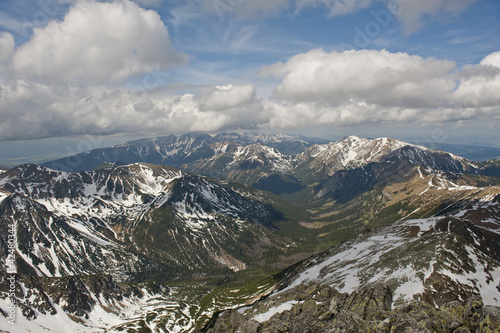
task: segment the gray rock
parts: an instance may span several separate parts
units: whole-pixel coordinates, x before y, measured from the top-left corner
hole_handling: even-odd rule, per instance
[[[444,304],[438,308],[422,301],[413,301],[403,306],[392,308],[392,293],[388,286],[383,284],[369,285],[348,294],[339,292],[328,286],[314,285],[301,285],[281,293],[271,295],[257,302],[248,310],[242,314],[235,310],[224,311],[217,319],[212,327],[204,332],[215,333],[229,332],[250,333],[334,333],[354,333],[363,332],[386,333],[428,333],[432,332],[453,333],[481,332],[480,333],[500,332],[500,307],[484,306],[480,298],[474,296],[464,303],[454,301]],[[285,303],[289,304],[287,310],[275,314],[265,322],[259,323],[252,319],[257,315],[279,307]]]

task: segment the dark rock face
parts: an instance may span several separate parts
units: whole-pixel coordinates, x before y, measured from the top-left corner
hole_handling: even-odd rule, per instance
[[[355,333],[362,332],[392,333],[415,332],[500,332],[500,308],[492,306],[484,306],[480,298],[472,297],[465,303],[454,301],[437,308],[424,302],[413,301],[403,306],[392,309],[392,293],[389,287],[383,284],[368,285],[350,294],[342,293],[328,286],[314,284],[300,286],[273,294],[269,297],[257,302],[249,308],[235,309],[223,312],[202,332],[209,333],[227,333],[231,332],[250,333],[292,332],[296,333],[337,332]]]
[[[60,306],[62,310],[71,315],[88,319],[88,315],[97,304],[98,299],[104,299],[111,304],[120,302],[125,297],[135,296],[139,298],[143,296],[139,289],[124,284],[120,285],[109,276],[90,275],[77,277],[78,276],[71,276],[56,278],[39,277],[28,275],[16,275],[16,281],[15,298],[17,306],[25,317],[31,320],[36,319],[39,314],[48,314],[53,315],[57,314],[57,309],[56,304]],[[9,292],[6,282],[7,274],[3,273],[0,276],[0,280],[3,281],[0,288],[0,296],[4,299]]]

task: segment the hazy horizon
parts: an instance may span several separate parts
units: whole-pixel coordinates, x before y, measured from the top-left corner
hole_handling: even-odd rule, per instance
[[[158,137],[156,136],[119,136],[115,137],[90,135],[80,137],[66,138],[55,138],[38,140],[22,141],[0,142],[0,147],[2,151],[0,158],[0,165],[9,168],[26,163],[32,163],[39,164],[80,153],[90,150],[114,146],[125,142]],[[500,149],[500,144],[496,143],[493,138],[489,141],[472,141],[468,139],[456,141],[457,137],[449,137],[446,131],[438,129],[430,130],[429,135],[420,137],[412,136],[389,136],[389,137],[410,143],[422,145],[447,145],[468,146],[481,148],[486,147],[496,148]],[[310,133],[289,133],[281,132],[279,133],[292,135],[296,134],[308,137],[332,141],[336,141],[346,136],[355,135],[370,139],[388,136],[386,135],[361,135],[352,133],[348,134],[314,135]],[[245,131],[240,131],[234,130],[225,132],[233,132],[242,133]],[[258,132],[267,133],[274,133],[266,130]],[[206,133],[212,135],[214,135],[218,133]]]

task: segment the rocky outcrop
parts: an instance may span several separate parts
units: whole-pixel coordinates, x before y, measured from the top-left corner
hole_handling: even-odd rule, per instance
[[[202,331],[206,333],[227,333],[231,332],[254,333],[298,332],[302,333],[333,332],[367,332],[388,333],[411,332],[448,332],[453,333],[476,332],[500,332],[500,308],[492,306],[485,306],[480,298],[474,296],[465,302],[454,301],[445,304],[438,308],[425,302],[413,301],[403,306],[392,308],[392,292],[386,284],[369,285],[351,293],[340,293],[329,286],[313,284],[311,285],[300,285],[292,289],[277,292],[266,298],[257,302],[250,307],[230,310],[221,313]]]

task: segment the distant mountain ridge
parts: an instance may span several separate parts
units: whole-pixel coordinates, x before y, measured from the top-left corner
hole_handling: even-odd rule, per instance
[[[431,151],[427,148],[390,138],[366,139],[355,136],[346,137],[334,142],[295,135],[248,133],[244,134],[230,133],[221,133],[213,136],[200,133],[193,133],[179,136],[172,135],[165,137],[132,141],[108,148],[101,148],[43,164],[43,166],[58,170],[75,172],[88,171],[105,164],[117,164],[147,163],[168,165],[188,170],[203,175],[252,183],[257,182],[263,175],[268,176],[273,173],[308,180],[320,180],[333,175],[336,171],[355,169],[373,162],[379,162],[390,153],[405,147],[413,147],[413,153]],[[459,160],[470,166],[474,165],[479,169],[484,168],[485,163],[476,163],[459,158],[452,154],[434,150],[434,156],[441,154],[449,159]],[[472,167],[464,167],[470,171]],[[428,156],[425,163],[429,163]]]
[[[391,138],[366,139],[355,136],[350,136],[341,139],[335,142],[331,142],[327,144],[317,144],[311,147],[296,157],[299,169],[305,166],[314,171],[323,173],[326,176],[331,176],[338,171],[348,169],[354,169],[365,165],[371,162],[379,161],[387,154],[410,144]]]
[[[301,152],[311,145],[318,142],[327,142],[324,140],[308,138],[297,135],[249,133],[245,134],[229,133],[221,133],[213,136],[201,133],[191,133],[178,136],[173,135],[149,139],[144,139],[128,142],[111,147],[97,149],[42,164],[44,166],[57,170],[74,172],[89,171],[104,163],[117,163],[128,164],[142,162],[146,163],[170,165],[178,167],[183,164],[214,156],[235,149],[235,146],[244,146],[260,143],[279,150],[287,154],[295,154]]]
[[[498,161],[484,162],[474,162],[447,152],[433,150],[390,138],[368,139],[351,136],[335,142],[312,145],[303,152],[295,155],[286,155],[262,145],[240,146],[233,150],[208,158],[184,164],[183,169],[212,177],[229,179],[250,184],[257,188],[263,189],[279,194],[286,193],[290,194],[308,189],[322,196],[326,188],[342,179],[346,179],[348,187],[340,186],[337,192],[348,198],[352,198],[378,184],[383,184],[383,178],[387,182],[395,181],[398,177],[403,181],[410,170],[419,166],[432,172],[445,173],[450,176],[464,174],[492,176],[500,176]]]

